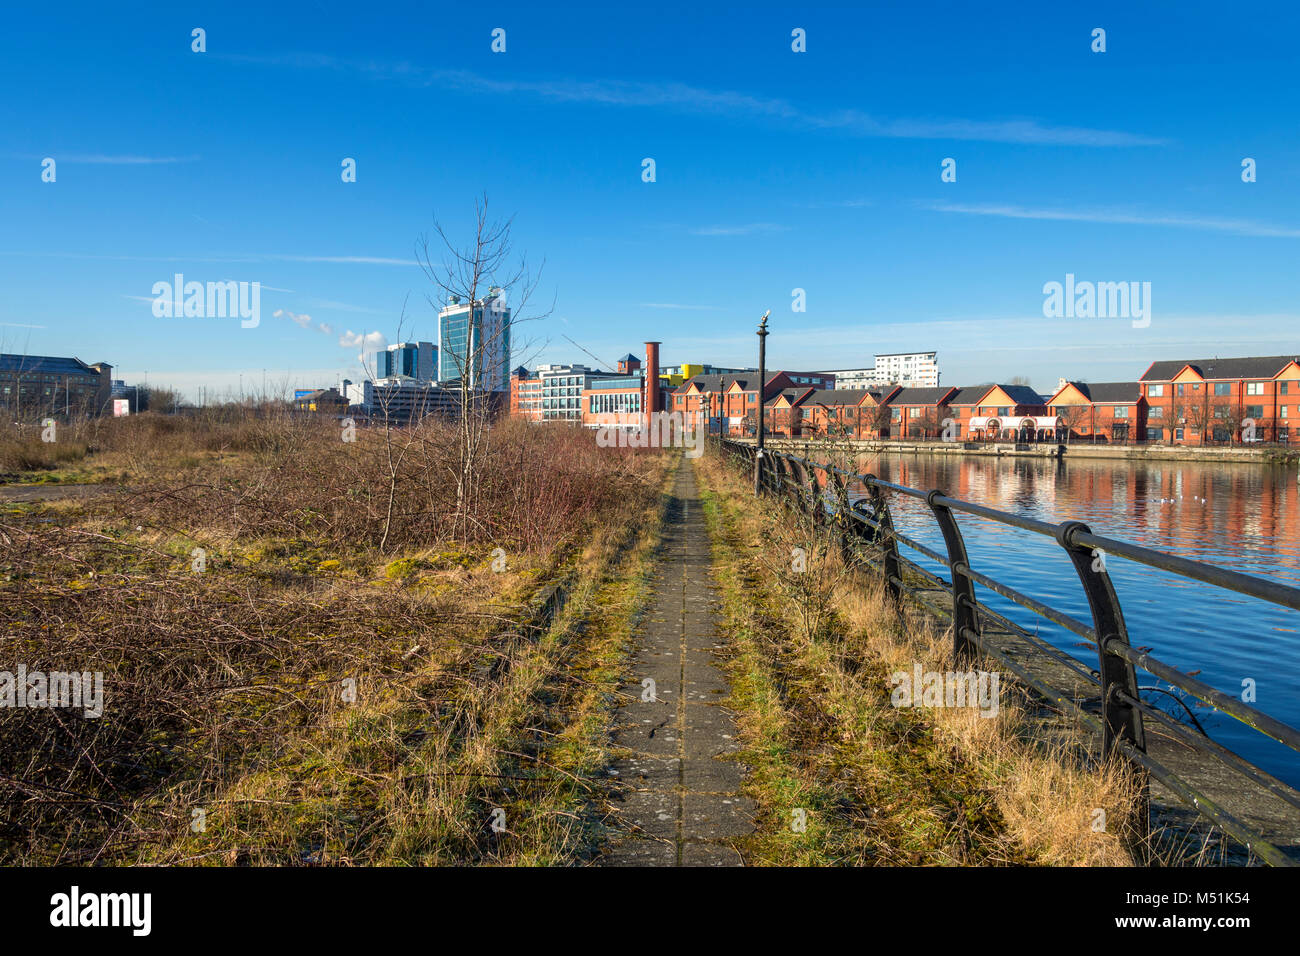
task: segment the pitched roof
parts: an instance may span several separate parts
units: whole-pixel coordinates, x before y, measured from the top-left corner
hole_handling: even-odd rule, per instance
[[[768,380],[770,382],[772,378],[778,375],[785,374],[791,376],[812,377],[825,378],[834,376],[829,373],[810,371],[803,371],[783,369],[776,369],[774,370],[767,370]]]
[[[1189,365],[1205,379],[1272,379],[1291,361],[1300,362],[1300,356],[1279,356],[1249,357],[1159,361],[1152,364],[1138,381],[1170,381]]]
[[[1023,385],[1008,385],[1000,384],[993,387],[1001,388],[1016,404],[1038,405],[1043,403],[1043,397],[1030,387]]]
[[[683,390],[694,384],[702,391],[717,392],[723,392],[730,388],[733,383],[738,383],[743,390],[750,387],[751,376],[739,376],[732,374],[699,374],[682,383]]]
[[[993,386],[991,385],[979,385],[975,386],[961,387],[949,400],[949,405],[975,405]]]
[[[799,400],[812,394],[813,390],[807,385],[784,388],[765,400],[764,406],[773,405],[783,396],[787,397],[790,401],[792,405],[800,404]]]
[[[619,358],[617,362],[622,362],[641,361],[639,358],[631,353],[626,354],[626,355]]]
[[[902,388],[890,398],[887,404],[892,405],[926,405],[935,404],[947,396],[953,391],[952,387],[920,387]]]
[[[14,354],[0,354],[0,371],[24,374],[50,374],[54,375],[99,374],[98,370],[76,358]]]
[[[1139,389],[1136,382],[1117,382],[1095,383],[1071,382],[1086,398],[1095,403],[1119,403],[1136,402],[1139,397]]]
[[[858,405],[868,393],[878,398],[880,394],[879,390],[874,391],[866,389],[817,389],[812,392],[805,401],[805,404],[836,405]]]

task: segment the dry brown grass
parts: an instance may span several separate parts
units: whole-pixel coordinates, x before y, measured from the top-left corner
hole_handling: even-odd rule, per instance
[[[1091,766],[1074,747],[1034,740],[1033,727],[1014,687],[1005,687],[996,717],[984,717],[974,708],[936,707],[925,712],[937,735],[977,765],[990,781],[996,804],[1009,833],[1038,861],[1054,865],[1132,865],[1134,859],[1117,826],[1134,810],[1138,797],[1134,776],[1114,762]],[[837,587],[833,598],[848,644],[859,653],[874,656],[890,672],[909,670],[919,661],[924,671],[944,672],[969,669],[954,665],[951,632],[942,630],[933,619],[914,607],[904,609],[901,619],[877,578],[855,571],[849,573],[848,587]],[[1093,830],[1097,809],[1106,811],[1107,830]]]
[[[504,425],[495,432],[484,472],[485,490],[471,539],[450,541],[443,530],[448,498],[436,478],[448,446],[436,423],[419,432],[400,482],[387,549],[379,550],[387,509],[375,505],[386,486],[380,435],[363,432],[354,444],[340,441],[332,423],[282,419],[178,424],[141,415],[86,464],[125,472],[127,487],[103,498],[46,506],[8,506],[0,516],[0,669],[103,671],[107,705],[98,720],[56,709],[0,710],[0,861],[7,863],[521,863],[569,861],[591,841],[587,775],[600,757],[591,685],[572,680],[570,661],[591,658],[593,640],[582,624],[659,513],[665,458],[596,447],[589,433]],[[554,618],[538,618],[528,603],[541,586],[563,581],[570,599]],[[205,549],[205,571],[191,570],[195,547]],[[505,810],[505,832],[490,827],[496,809]],[[356,701],[344,700],[344,681],[355,682]]]
[[[1131,865],[1134,859],[1120,834],[1137,796],[1133,776],[1115,764],[1093,769],[1078,750],[1037,737],[1017,692],[1004,680],[1001,704],[994,718],[965,707],[892,708],[889,675],[921,663],[923,671],[969,670],[953,666],[950,634],[917,607],[894,608],[875,573],[847,563],[838,544],[814,527],[807,516],[774,505],[753,509],[751,485],[718,460],[705,458],[699,466],[736,548],[737,573],[750,605],[764,617],[746,624],[743,609],[733,612],[738,628],[769,635],[768,682],[784,688],[782,748],[830,754],[822,765],[788,758],[789,785],[825,790],[829,798],[872,804],[872,827],[903,847],[903,861],[968,863],[1027,862],[1055,865]],[[899,863],[898,847],[871,846],[867,839],[842,835],[827,841],[831,858],[842,852]],[[780,787],[760,780],[757,796],[780,805]],[[804,549],[808,570],[792,572],[791,548]],[[826,764],[843,769],[853,786],[826,777]],[[767,850],[779,862],[790,841],[783,839]],[[1106,810],[1106,830],[1094,831],[1097,809]],[[880,749],[901,749],[892,759],[881,759]],[[894,820],[881,819],[882,798]],[[898,794],[898,782],[906,780],[909,794]]]

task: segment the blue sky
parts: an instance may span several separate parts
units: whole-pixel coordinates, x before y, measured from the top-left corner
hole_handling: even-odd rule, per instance
[[[463,235],[480,192],[514,221],[515,246],[545,268],[536,300],[554,314],[518,329],[521,361],[590,361],[566,336],[608,363],[650,338],[664,341],[663,361],[754,364],[756,318],[772,309],[769,365],[796,369],[862,367],[878,352],[938,349],[945,385],[1026,376],[1049,392],[1059,376],[1131,381],[1155,358],[1300,352],[1300,79],[1294,47],[1300,24],[1294,5],[1181,4],[1020,4],[998,13],[978,4],[879,4],[815,10],[796,4],[574,6],[381,4],[251,6],[238,4],[13,7],[0,43],[0,321],[2,349],[110,361],[124,377],[188,391],[332,384],[357,369],[358,336],[396,337],[402,301],[409,296],[406,338],[437,338],[428,282],[413,263],[413,243],[437,219]],[[1143,329],[1124,319],[1044,319],[1042,286],[1070,273],[1082,280],[1151,282],[1152,322]],[[190,281],[260,281],[263,318],[256,329],[227,318],[154,318],[150,289],[179,271]],[[357,159],[357,183],[340,182],[342,158]],[[957,182],[940,182],[941,160],[957,160]],[[1241,182],[1242,158],[1256,159],[1258,181]],[[207,52],[191,52],[192,28],[206,29]],[[41,182],[42,158],[56,159],[57,182]],[[1106,29],[1106,53],[1091,52],[1093,28]],[[793,28],[806,30],[807,53],[791,51]],[[495,27],[506,29],[506,53],[490,50]],[[643,158],[656,160],[656,182],[642,182]],[[806,290],[807,311],[791,311],[794,288]]]

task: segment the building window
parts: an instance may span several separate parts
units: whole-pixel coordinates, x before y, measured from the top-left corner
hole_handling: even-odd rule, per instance
[[[1263,410],[1264,406],[1260,405],[1247,405],[1245,408],[1245,416],[1256,419],[1263,418]]]
[[[1129,418],[1129,408],[1126,406],[1118,406],[1114,408],[1114,418]]]
[[[1265,382],[1251,382],[1246,384],[1246,395],[1265,395]]]
[[[1149,411],[1149,418],[1163,418],[1163,407],[1159,406],[1152,406]]]
[[[1180,382],[1177,386],[1177,395],[1182,397],[1185,393],[1185,385]]]
[[[1231,383],[1224,382],[1214,383],[1214,390],[1213,394],[1216,396],[1231,396]]]
[[[1146,431],[1147,440],[1160,440],[1163,435],[1163,429],[1156,427],[1148,427]]]
[[[1159,397],[1163,396],[1163,385],[1148,385],[1147,390],[1147,397]]]

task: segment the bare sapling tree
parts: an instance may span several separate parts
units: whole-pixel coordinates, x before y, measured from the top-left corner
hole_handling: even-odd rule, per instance
[[[1208,394],[1202,400],[1189,403],[1186,411],[1186,415],[1189,431],[1197,433],[1202,443],[1208,444],[1212,423]]]
[[[1057,416],[1064,431],[1065,443],[1070,443],[1075,435],[1081,428],[1088,415],[1088,409],[1084,406],[1076,404],[1055,406]]]
[[[516,255],[511,240],[513,218],[494,220],[489,217],[489,202],[486,194],[476,201],[472,237],[462,244],[455,241],[436,217],[433,229],[443,249],[438,249],[427,232],[416,241],[416,260],[437,294],[426,297],[436,313],[448,306],[466,306],[464,336],[440,337],[440,362],[450,362],[457,377],[459,426],[453,478],[456,490],[456,506],[451,537],[465,539],[480,527],[475,508],[489,438],[494,396],[509,387],[512,326],[549,317],[552,310],[529,314],[529,302],[539,284],[544,261],[534,274],[523,254]]]
[[[380,552],[385,553],[391,535],[403,466],[415,442],[417,421],[413,408],[400,435],[394,429],[398,423],[395,419],[393,404],[398,390],[384,387],[376,387],[373,393],[382,415],[383,448],[385,459],[386,499],[383,529],[379,545]],[[362,341],[363,351],[359,358],[365,377],[373,382],[378,374],[366,350],[366,339],[363,334]],[[403,330],[406,324],[408,297],[404,299],[396,332],[396,341],[403,342]]]

